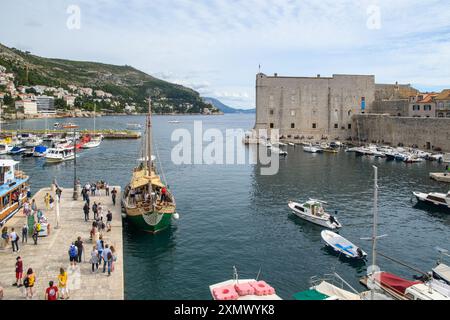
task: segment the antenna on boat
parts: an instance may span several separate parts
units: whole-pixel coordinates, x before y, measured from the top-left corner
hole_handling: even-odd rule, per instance
[[[260,266],[256,279],[257,282],[259,279],[260,274],[261,274],[262,269]]]
[[[147,155],[146,153],[147,160],[146,158],[148,171],[149,176],[151,176],[151,169],[152,167],[151,162],[152,164],[151,155],[152,151],[151,146],[152,141],[151,136],[152,123],[151,122],[151,98],[149,95],[149,102],[148,100],[149,106],[148,105],[147,125]]]
[[[237,269],[234,265],[233,268],[233,277],[236,282],[238,282],[238,274]]]
[[[377,267],[376,263],[377,247],[377,240],[387,236],[386,234],[379,236],[377,235],[378,219],[378,167],[373,166],[374,172],[374,196],[373,219],[373,233],[371,238],[360,238],[363,240],[372,240],[372,264],[369,268],[368,271],[370,270],[371,274],[369,276],[368,281],[370,281],[371,296],[371,300],[374,300],[375,290],[375,274]]]

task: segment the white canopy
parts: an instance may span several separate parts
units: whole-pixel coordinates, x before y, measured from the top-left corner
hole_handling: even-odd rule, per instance
[[[3,159],[1,160],[0,161],[0,167],[9,167],[14,166],[20,162],[18,161],[7,159]]]

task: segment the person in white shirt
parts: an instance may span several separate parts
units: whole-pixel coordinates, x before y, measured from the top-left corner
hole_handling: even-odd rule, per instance
[[[19,252],[19,247],[18,245],[19,237],[15,231],[14,227],[13,229],[12,227],[11,232],[9,235],[11,241],[13,252]]]

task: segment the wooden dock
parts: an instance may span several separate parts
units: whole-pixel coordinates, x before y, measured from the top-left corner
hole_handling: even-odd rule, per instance
[[[443,173],[430,173],[430,178],[437,181],[442,182],[450,183],[450,173],[447,174]]]
[[[17,256],[21,256],[23,261],[24,275],[30,266],[36,274],[35,294],[34,299],[41,300],[45,298],[45,290],[48,286],[48,281],[53,280],[56,285],[60,267],[65,268],[68,273],[68,286],[70,293],[70,299],[81,300],[124,300],[124,294],[122,222],[119,200],[114,207],[111,198],[105,196],[105,191],[101,190],[101,196],[90,196],[91,207],[94,202],[99,202],[113,213],[112,230],[104,233],[103,238],[106,244],[113,245],[116,250],[117,260],[114,264],[114,270],[109,278],[103,271],[101,266],[98,273],[91,273],[90,253],[94,244],[89,240],[93,219],[92,209],[90,213],[90,221],[84,222],[83,203],[81,195],[77,201],[72,200],[73,188],[63,189],[60,205],[60,219],[59,228],[55,229],[56,223],[56,208],[45,210],[44,197],[47,192],[56,197],[55,193],[49,188],[45,188],[38,191],[34,197],[38,207],[48,219],[50,224],[50,234],[46,237],[40,237],[36,246],[29,235],[27,244],[22,244],[22,238],[19,242],[20,253],[13,253],[10,245],[0,252],[0,285],[4,290],[4,299],[25,299],[25,287],[18,288],[12,285],[15,281],[15,264]],[[68,251],[70,244],[76,240],[79,235],[83,239],[84,245],[84,256],[81,264],[77,264],[75,269],[70,268]],[[26,218],[21,211],[5,224],[9,230],[13,226],[21,237],[21,229],[26,220]],[[120,187],[115,187],[119,192],[116,199],[120,199]]]

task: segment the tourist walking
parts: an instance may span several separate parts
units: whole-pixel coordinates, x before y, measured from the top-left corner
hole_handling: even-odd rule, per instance
[[[100,221],[98,223],[98,229],[101,235],[102,234],[103,234],[105,230],[106,227],[104,222],[103,221],[103,217],[100,217]]]
[[[23,213],[28,217],[31,213],[30,203],[29,203],[28,199],[24,202],[23,207]]]
[[[78,250],[74,243],[73,242],[70,246],[68,253],[69,253],[69,260],[72,267],[75,267],[78,259]]]
[[[98,271],[99,261],[98,251],[96,246],[93,246],[93,248],[91,252],[91,256],[90,260],[92,267],[92,271],[93,273],[97,271]]]
[[[60,290],[61,294],[60,299],[67,299],[69,298],[68,281],[68,275],[64,268],[60,268],[60,272],[58,276],[58,286]]]
[[[51,194],[47,193],[46,194],[44,197],[44,199],[46,210],[49,210],[50,206],[50,195]]]
[[[11,232],[9,235],[10,241],[11,239],[12,248],[13,252],[17,252],[21,251],[19,249],[18,243],[19,241],[19,237],[15,231],[14,227],[13,229],[12,227]]]
[[[92,207],[92,210],[94,215],[94,219],[97,220],[98,218],[98,207],[95,201],[94,202],[94,203]]]
[[[31,205],[31,214],[34,214],[32,215],[36,214],[37,210],[37,206],[35,200],[36,199],[33,199]]]
[[[49,287],[46,289],[45,294],[45,300],[50,301],[55,301],[57,300],[59,295],[59,291],[57,286],[55,286],[53,281],[49,281]]]
[[[91,196],[95,196],[96,186],[95,184],[91,184]]]
[[[15,269],[16,277],[16,281],[13,285],[13,286],[22,287],[23,268],[23,262],[20,256],[16,258]]]
[[[90,212],[89,204],[86,202],[83,208],[85,220],[87,222],[89,219],[89,210]]]
[[[38,236],[40,229],[40,224],[36,222],[35,223],[33,227],[32,239],[34,240],[34,245],[37,245],[38,243]]]
[[[111,245],[110,248],[112,255],[111,268],[111,272],[114,272],[114,267],[115,263],[117,260],[117,256],[115,248]]]
[[[107,224],[106,222],[107,228],[107,232],[110,232],[111,230],[112,217],[112,213],[109,209],[107,215]]]
[[[28,227],[27,223],[24,223],[23,227],[22,228],[22,245],[24,242],[27,243],[28,235]]]
[[[116,201],[117,191],[114,186],[113,189],[111,192],[112,201],[114,206],[116,205]]]
[[[106,243],[105,248],[102,253],[103,265],[103,273],[107,272],[106,271],[106,265],[108,268],[108,275],[112,274],[111,273],[112,254],[111,250],[109,249],[109,245],[107,244]]]
[[[55,202],[54,198],[50,195],[49,203],[50,205],[50,209],[53,210],[54,202]]]
[[[97,247],[98,254],[99,258],[99,264],[101,264],[102,260],[102,254],[104,249],[104,245],[103,236],[101,235],[100,234],[99,239],[96,243]]]
[[[90,205],[90,197],[88,193],[87,194],[87,190],[86,193],[85,200],[88,205],[89,207]]]
[[[77,261],[79,263],[81,263],[81,260],[83,252],[84,247],[83,246],[83,242],[80,237],[79,236],[75,242],[75,246],[77,247],[77,252],[78,256]]]
[[[97,208],[97,214],[100,219],[103,218],[103,207],[101,203],[98,203]]]
[[[106,194],[104,195],[109,196],[110,195],[109,184],[107,183],[106,182],[104,188],[105,186],[105,192]]]
[[[58,195],[58,199],[60,202],[61,198],[62,190],[58,187],[55,192],[56,192],[57,197]]]
[[[27,271],[27,273],[24,278],[23,283],[26,289],[26,299],[32,299],[34,294],[34,285],[36,280],[36,276],[31,267]]]

